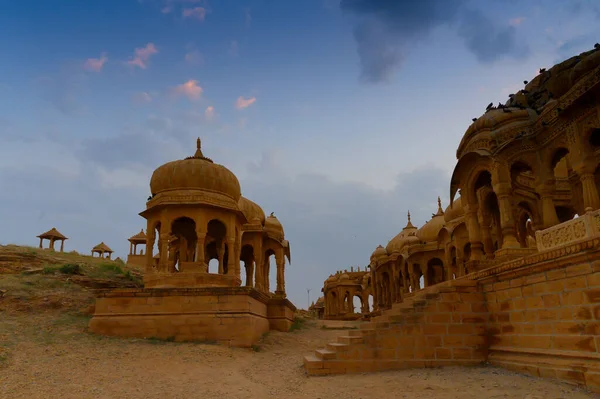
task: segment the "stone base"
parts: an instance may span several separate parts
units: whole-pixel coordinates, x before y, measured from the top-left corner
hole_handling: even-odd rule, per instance
[[[233,275],[197,272],[161,273],[153,272],[144,274],[144,287],[149,288],[173,288],[200,287],[206,287],[210,288],[217,287],[239,287],[242,281]]]
[[[145,269],[146,261],[146,256],[144,255],[134,255],[130,254],[127,258],[127,264],[128,266],[132,266],[138,269],[144,270]]]
[[[123,289],[100,292],[97,297],[94,315],[89,324],[89,330],[94,333],[113,336],[145,338],[171,339],[177,341],[203,341],[214,342],[237,347],[249,347],[257,342],[264,333],[272,329],[288,331],[293,321],[295,308],[293,304],[286,299],[274,299],[249,287],[218,288],[168,289]]]

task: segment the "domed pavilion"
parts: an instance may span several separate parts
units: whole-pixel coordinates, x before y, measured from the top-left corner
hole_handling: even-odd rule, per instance
[[[204,156],[199,138],[194,156],[164,164],[155,170],[150,181],[151,194],[141,215],[147,220],[145,260],[144,290],[118,290],[102,293],[97,302],[95,315],[90,324],[92,331],[113,335],[173,338],[177,340],[214,340],[236,346],[250,346],[270,329],[287,331],[291,325],[295,308],[286,298],[285,285],[285,271],[286,257],[290,262],[290,244],[285,238],[283,226],[273,213],[267,217],[259,205],[242,196],[238,179],[230,170]],[[273,287],[269,278],[272,256],[276,267],[276,280]],[[129,317],[115,317],[117,313],[127,313]]]

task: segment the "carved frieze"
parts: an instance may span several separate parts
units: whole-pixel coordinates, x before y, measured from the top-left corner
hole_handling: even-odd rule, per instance
[[[569,244],[588,238],[596,237],[600,235],[600,210],[594,212],[590,212],[579,217],[541,231],[536,231],[536,239],[539,252]]]

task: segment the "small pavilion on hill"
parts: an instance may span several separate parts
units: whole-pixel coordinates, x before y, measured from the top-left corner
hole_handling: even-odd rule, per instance
[[[114,251],[103,242],[102,242],[94,247],[93,248],[91,252],[92,252],[92,258],[96,252],[97,253],[99,257],[105,258],[105,254],[108,254],[107,258],[111,260],[111,256]]]
[[[45,239],[50,240],[49,249],[54,250],[54,243],[57,241],[61,241],[60,253],[64,251],[64,241],[68,239],[55,228],[53,228],[46,232],[37,236],[40,240],[39,248],[43,248],[43,240]]]
[[[137,250],[137,245],[141,245],[146,246],[147,237],[143,228],[140,232],[130,237],[128,240],[130,243],[130,251],[127,258],[127,264],[139,267],[140,268],[144,268],[146,263],[146,258],[144,254],[144,249],[141,249],[139,254]]]
[[[137,250],[137,245],[146,245],[146,238],[147,240],[146,234],[145,234],[143,229],[140,229],[142,230],[138,233],[130,237],[128,240],[130,243],[130,251],[129,255],[138,255]],[[143,255],[143,250],[142,248],[140,255]]]

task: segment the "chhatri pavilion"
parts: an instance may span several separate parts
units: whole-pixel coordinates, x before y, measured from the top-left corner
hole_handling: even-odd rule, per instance
[[[267,217],[259,205],[242,196],[239,181],[231,171],[204,156],[199,138],[195,154],[185,159],[166,163],[154,171],[150,183],[151,194],[141,215],[147,220],[145,259],[144,288],[106,291],[99,293],[93,318],[90,323],[90,330],[95,333],[133,337],[150,337],[200,341],[209,340],[236,346],[249,347],[270,329],[287,331],[293,321],[294,305],[285,297],[285,270],[286,258],[290,261],[290,244],[285,238],[283,226],[273,214]],[[276,279],[274,288],[269,278],[272,257],[276,266]],[[216,260],[217,266],[209,269],[210,260]],[[242,287],[242,261],[245,283]]]

